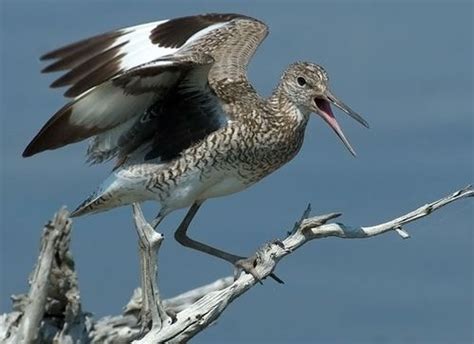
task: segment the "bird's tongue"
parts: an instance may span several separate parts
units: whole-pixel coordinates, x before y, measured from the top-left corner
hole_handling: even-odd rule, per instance
[[[333,113],[329,102],[323,99],[315,99],[316,104],[319,109],[321,112],[320,114],[323,118],[337,134],[340,132],[342,133],[342,131]]]
[[[324,99],[320,99],[316,98],[315,101],[317,106],[320,111],[319,114],[329,125],[334,131],[344,144],[349,151],[355,156],[355,152],[346,138],[333,113],[329,102]]]
[[[315,99],[316,104],[320,110],[324,112],[327,116],[335,120],[335,118],[334,116],[329,102],[323,99]]]

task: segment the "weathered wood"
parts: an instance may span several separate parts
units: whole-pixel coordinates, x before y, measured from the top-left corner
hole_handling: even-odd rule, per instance
[[[390,221],[372,227],[352,227],[339,223],[326,223],[341,214],[335,213],[308,218],[309,208],[305,211],[301,220],[297,222],[293,231],[282,241],[277,241],[263,245],[256,253],[257,261],[256,272],[263,278],[268,277],[280,260],[311,240],[332,236],[343,238],[367,238],[394,230],[400,229],[402,225],[426,216],[446,205],[463,198],[474,196],[474,190],[469,186],[441,199],[425,205],[407,214]],[[215,291],[208,294],[176,315],[175,323],[165,325],[158,331],[152,329],[139,343],[154,343],[158,342],[177,343],[185,342],[206,328],[218,318],[231,302],[247,291],[258,282],[251,275],[242,274],[230,285],[224,289]]]
[[[247,274],[220,279],[208,285],[188,291],[171,299],[160,301],[158,290],[157,261],[156,254],[163,239],[160,234],[156,233],[145,220],[138,205],[134,205],[134,219],[140,239],[140,250],[142,273],[142,284],[145,288],[145,303],[140,289],[136,289],[123,314],[112,317],[105,317],[95,322],[81,310],[80,297],[72,256],[69,250],[71,224],[67,211],[61,209],[51,222],[46,225],[43,234],[40,254],[33,274],[29,295],[14,296],[13,312],[0,316],[0,343],[29,343],[37,341],[48,343],[115,343],[119,342],[156,343],[162,342],[173,343],[185,342],[208,327],[222,314],[229,304],[257,283],[251,275]],[[409,236],[404,228],[406,224],[426,216],[446,205],[461,199],[474,196],[474,190],[469,186],[397,218],[375,226],[355,227],[329,221],[341,215],[336,213],[313,217],[309,217],[309,207],[304,213],[302,217],[285,239],[263,245],[255,254],[257,261],[256,272],[263,278],[268,277],[281,259],[311,240],[328,237],[351,238],[367,238],[394,231],[406,240]],[[144,328],[139,324],[142,307],[151,314],[151,326]]]
[[[47,343],[51,342],[60,343],[89,343],[89,333],[92,325],[90,317],[82,312],[77,277],[71,252],[69,251],[71,228],[71,222],[68,211],[63,208],[44,226],[41,242],[41,247],[36,267],[33,272],[30,283],[31,287],[28,294],[13,297],[15,312],[0,317],[0,343]]]

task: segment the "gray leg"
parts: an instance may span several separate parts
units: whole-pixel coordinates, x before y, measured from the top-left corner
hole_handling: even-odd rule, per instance
[[[243,270],[248,273],[249,273],[257,280],[261,283],[261,279],[255,271],[256,261],[256,257],[246,258],[229,253],[194,240],[187,236],[187,231],[190,224],[200,207],[202,203],[195,203],[190,208],[188,212],[176,231],[174,236],[177,241],[184,246],[203,252],[227,261],[234,265],[239,271]],[[272,273],[269,275],[279,283],[283,283],[284,282]]]
[[[162,213],[162,211],[160,211],[153,221],[152,221],[150,225],[156,230],[158,226],[162,221],[166,215],[167,214]]]
[[[242,257],[231,254],[194,240],[187,236],[187,231],[190,224],[200,207],[202,203],[194,203],[190,208],[188,212],[176,231],[174,235],[177,241],[184,246],[203,252],[227,261],[234,264],[239,260],[243,258]]]

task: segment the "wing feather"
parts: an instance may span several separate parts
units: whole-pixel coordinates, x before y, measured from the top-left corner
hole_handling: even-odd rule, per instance
[[[79,41],[65,46],[45,54],[39,58],[44,61],[54,59],[57,61],[49,65],[42,70],[43,73],[65,70],[73,67],[82,61],[97,53],[97,51],[103,51],[113,45],[117,38],[123,34],[119,31],[115,31],[102,34]]]
[[[226,78],[230,81],[245,77],[246,64],[268,32],[267,27],[260,21],[238,14],[209,14],[154,22],[122,29],[95,36],[55,50],[42,56],[41,60],[52,60],[51,64],[43,69],[44,73],[63,71],[63,75],[52,83],[52,87],[69,86],[64,96],[74,98],[48,121],[25,149],[23,156],[29,156],[45,150],[52,149],[93,137],[88,152],[89,162],[100,162],[116,156],[120,159],[131,158],[135,159],[168,158],[175,157],[180,151],[226,123],[226,117],[219,105],[219,90],[214,88],[215,82]],[[142,152],[139,158],[133,155],[134,150]],[[148,116],[151,122],[146,126],[143,121]],[[173,146],[172,139],[179,143]]]
[[[58,111],[43,127],[23,152],[23,156],[29,156],[48,149],[54,149],[102,133],[119,125],[136,116],[140,115],[155,101],[166,94],[166,91],[173,87],[183,71],[178,68],[174,69],[173,73],[155,66],[155,74],[141,80],[137,79],[133,84],[133,75],[127,83],[127,74],[123,74],[120,78],[109,80],[83,93]],[[151,87],[145,88],[139,86],[145,83]],[[165,65],[169,65],[168,60]]]

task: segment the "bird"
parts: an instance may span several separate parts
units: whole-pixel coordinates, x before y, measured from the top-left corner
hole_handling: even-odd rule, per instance
[[[24,150],[24,157],[88,139],[87,160],[91,165],[115,159],[112,171],[102,184],[71,213],[72,217],[101,212],[138,202],[153,200],[159,203],[160,209],[152,224],[155,229],[167,215],[177,209],[188,208],[187,213],[175,233],[176,240],[183,245],[225,260],[254,275],[252,261],[191,239],[187,233],[190,223],[203,203],[209,199],[224,196],[244,190],[281,167],[297,155],[302,145],[310,115],[314,113],[324,120],[354,157],[356,153],[345,136],[332,111],[331,104],[368,128],[368,123],[330,91],[328,74],[322,66],[309,62],[293,62],[283,73],[278,84],[267,98],[260,96],[247,78],[247,65],[262,41],[267,37],[270,28],[262,21],[242,14],[224,13],[209,13],[152,22],[107,32],[63,47],[43,55],[40,59],[51,62],[41,72],[64,72],[50,87],[69,87],[63,95],[71,100],[50,118]]]

